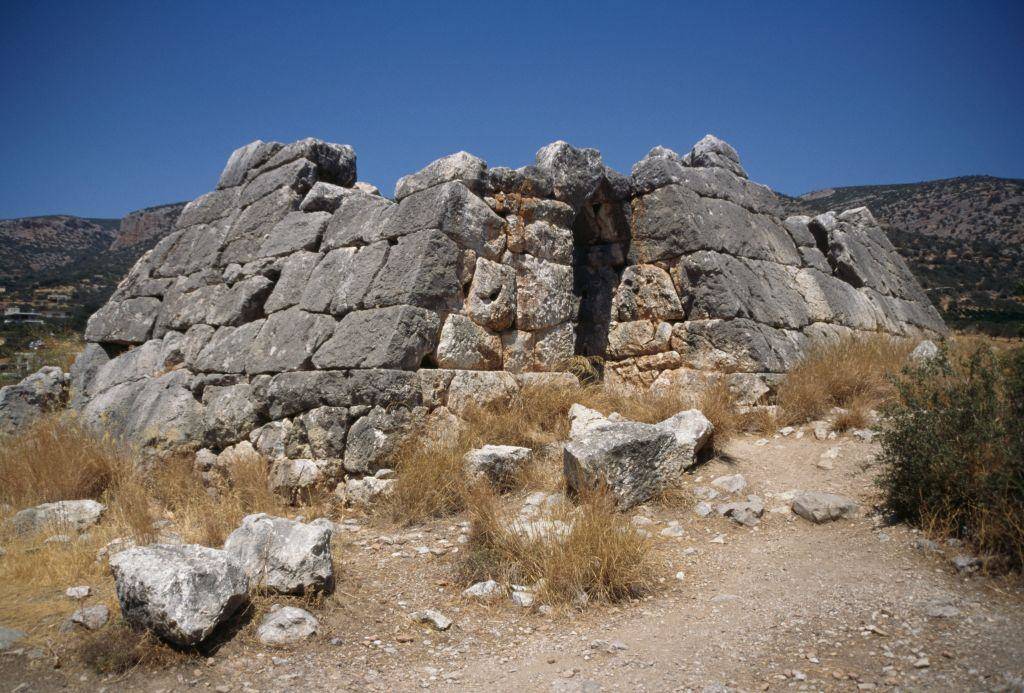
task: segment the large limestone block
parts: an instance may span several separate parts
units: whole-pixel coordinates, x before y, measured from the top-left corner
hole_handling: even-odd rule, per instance
[[[807,303],[811,320],[815,322],[835,323],[852,329],[867,330],[875,330],[877,326],[876,311],[868,298],[849,284],[837,278],[814,269],[801,269],[795,275],[797,286]]]
[[[270,235],[274,227],[286,216],[297,209],[303,197],[290,187],[284,187],[266,195],[242,210],[234,220],[224,239],[224,247],[220,255],[219,264],[226,265],[233,262],[241,264],[259,258],[259,249]]]
[[[309,459],[305,458],[295,459],[279,458],[272,463],[269,474],[268,485],[276,493],[292,504],[308,499],[313,492],[329,488],[337,482],[340,474],[340,465],[338,460]]]
[[[411,430],[419,415],[426,412],[421,409],[414,411],[401,407],[387,409],[376,405],[366,415],[361,417],[353,423],[348,432],[344,460],[344,467],[347,472],[355,474],[371,474],[394,462],[391,458],[401,441]]]
[[[416,372],[388,369],[361,369],[349,371],[302,371],[281,373],[273,377],[267,391],[269,417],[275,420],[321,406],[344,406],[365,405],[391,407],[398,405],[406,406],[418,404],[422,395]]]
[[[434,351],[437,345],[441,324],[436,314],[429,310],[408,306],[392,306],[394,307],[357,311],[347,314],[338,324],[332,337],[323,344],[313,357],[313,365],[323,369],[338,368],[391,368],[414,370],[421,364],[423,357]]]
[[[501,370],[502,349],[500,336],[479,326],[466,316],[451,314],[446,319],[442,328],[436,354],[436,364],[442,368],[474,370]]]
[[[466,301],[466,312],[473,321],[482,326],[494,330],[504,330],[512,325],[516,314],[516,276],[514,268],[482,258],[478,258]]]
[[[530,332],[515,330],[502,333],[502,342],[504,365],[505,370],[516,373],[527,371],[552,371],[566,368],[569,361],[575,353],[575,345],[576,329],[571,323],[566,322],[556,326]]]
[[[339,407],[324,406],[310,410],[297,417],[295,421],[298,432],[308,445],[311,456],[318,459],[338,459],[344,456],[347,436],[349,429],[349,413],[347,408]]]
[[[216,190],[205,194],[186,204],[179,215],[175,225],[178,230],[201,224],[211,224],[226,217],[234,211],[238,204],[240,190],[236,188],[224,190]]]
[[[925,304],[929,302],[905,263],[867,209],[858,208],[838,214],[829,213],[815,217],[807,227],[815,236],[820,247],[828,247],[827,258],[836,276],[857,288],[868,288],[885,295]]]
[[[508,239],[507,248],[511,253],[526,253],[539,258],[562,264],[570,264],[573,256],[573,234],[570,228],[542,220],[534,221],[515,215],[511,215],[506,218]]]
[[[304,197],[299,208],[301,212],[325,212],[332,214],[336,211],[346,196],[354,194],[364,194],[357,190],[323,182],[317,182]]]
[[[681,320],[684,316],[683,307],[668,272],[654,265],[633,265],[624,270],[612,301],[612,312],[615,319],[622,322],[642,319],[663,320]]]
[[[322,257],[318,252],[299,251],[288,256],[282,265],[279,278],[264,305],[264,310],[269,314],[298,304],[309,282],[313,271]]]
[[[775,217],[754,213],[728,200],[702,196],[684,185],[668,185],[638,199],[633,216],[634,225],[629,257],[635,262],[646,263],[673,259],[685,254],[705,250],[710,250],[738,257],[770,261],[795,266],[800,266],[800,255],[791,237]]]
[[[270,159],[284,145],[276,142],[264,142],[259,139],[235,150],[230,156],[221,174],[217,187],[219,189],[241,185],[245,180],[246,175],[250,170],[260,167]]]
[[[110,301],[89,318],[85,332],[85,340],[92,342],[123,344],[141,344],[150,338],[161,304],[160,298],[136,298],[119,301]]]
[[[300,250],[315,250],[319,247],[320,241],[331,215],[325,212],[300,212],[291,212],[274,226],[269,235],[260,247],[259,256],[277,256],[288,255]]]
[[[449,387],[447,406],[451,411],[460,416],[473,409],[509,405],[519,390],[516,380],[510,373],[495,371],[461,371],[456,371]]]
[[[239,201],[242,207],[249,206],[261,198],[281,188],[289,188],[300,196],[304,196],[317,180],[317,169],[313,163],[305,159],[299,159],[290,163],[259,174],[250,180],[241,191]]]
[[[70,369],[69,396],[69,406],[73,409],[80,409],[92,394],[92,385],[98,374],[111,360],[104,348],[95,343],[87,343],[83,349],[77,356]]]
[[[246,438],[249,432],[258,425],[260,417],[260,406],[255,400],[251,386],[247,383],[239,383],[234,385],[222,386],[208,386],[203,389],[202,400],[205,410],[204,427],[205,431],[204,444],[209,447],[222,448]]]
[[[796,329],[806,326],[811,320],[807,302],[798,287],[794,269],[774,263],[738,258],[714,252],[703,251],[686,256],[680,261],[680,267],[686,277],[693,300],[690,319],[719,318],[745,318],[775,327]]]
[[[97,367],[83,393],[89,398],[120,384],[159,375],[172,365],[169,361],[168,354],[163,340],[151,340],[127,351],[113,359],[105,358],[106,354],[99,347],[104,363]]]
[[[219,373],[244,373],[250,350],[266,320],[257,320],[237,327],[225,326],[218,328],[198,353],[192,364],[192,368],[200,372]]]
[[[317,167],[319,180],[345,187],[351,187],[355,184],[357,176],[355,151],[348,145],[327,142],[313,138],[307,138],[279,147],[258,170],[262,172],[279,167],[296,160],[303,159],[310,161]]]
[[[384,235],[388,220],[398,210],[398,205],[391,201],[377,196],[352,194],[342,198],[325,231],[322,246],[324,250],[350,246],[374,243],[385,239]]]
[[[571,267],[554,263],[527,255],[512,255],[510,262],[516,273],[516,328],[523,330],[535,330],[551,327],[575,318],[578,302],[573,293],[573,271]]]
[[[787,371],[799,361],[808,343],[807,338],[799,332],[774,328],[746,319],[739,318],[731,320],[692,320],[674,325],[671,346],[683,359],[685,365],[696,369],[705,370],[783,373]]]
[[[232,532],[224,544],[224,549],[241,567],[251,586],[270,592],[285,594],[298,594],[329,593],[334,588],[334,573],[331,552],[331,532],[329,528],[259,513],[244,517],[241,526]]]
[[[777,196],[769,187],[741,178],[722,168],[693,168],[685,165],[675,152],[656,147],[642,160],[632,167],[632,181],[636,195],[645,195],[659,188],[675,184],[684,186],[702,197],[711,197],[726,200],[754,213],[781,216],[782,208]]]
[[[580,431],[564,448],[564,474],[569,488],[577,493],[605,485],[614,496],[620,509],[627,509],[644,502],[679,481],[684,470],[696,463],[696,456],[710,438],[713,431],[711,423],[698,410],[687,410],[656,424],[649,424],[627,421],[596,420],[580,427]]]
[[[156,545],[132,548],[114,555],[109,561],[124,619],[132,626],[149,629],[162,639],[181,647],[195,646],[206,640],[247,601],[249,583],[239,565],[224,551],[193,545]]]
[[[387,242],[382,241],[359,248],[350,247],[334,249],[324,255],[312,272],[301,296],[300,304],[304,309],[317,312],[330,312],[336,315],[342,315],[366,305],[365,299],[374,279],[380,272],[388,256],[389,248]]]
[[[513,485],[515,477],[532,461],[533,453],[530,448],[504,445],[485,445],[480,448],[471,450],[464,455],[463,461],[466,472],[469,477],[475,479],[484,479],[499,488],[509,488]]]
[[[334,333],[337,323],[329,316],[307,313],[296,306],[270,315],[263,323],[248,352],[246,360],[246,371],[251,374],[271,373],[308,368],[314,354]]]
[[[392,239],[427,229],[437,229],[457,243],[459,247],[475,251],[478,255],[490,259],[498,259],[505,248],[504,220],[492,211],[490,207],[460,182],[452,181],[411,195],[400,202],[396,211],[388,217],[382,234],[384,238]]]
[[[618,359],[659,353],[664,351],[668,351],[672,334],[672,325],[666,322],[657,323],[649,320],[640,320],[631,322],[615,323],[611,325],[608,333],[607,350],[607,356],[612,359]]]
[[[213,326],[229,325],[237,326],[259,318],[263,313],[263,304],[274,288],[274,282],[263,276],[254,276],[238,282],[219,293],[210,305],[204,320],[198,320],[179,326],[186,329],[197,322],[204,322]],[[189,293],[182,298],[182,303],[189,303],[193,294]]]
[[[473,192],[483,195],[487,190],[488,179],[486,162],[464,150],[433,161],[420,171],[400,178],[396,184],[394,199],[398,201],[422,190],[452,181],[460,181]]]
[[[81,532],[98,523],[108,507],[90,499],[68,500],[46,503],[19,511],[10,521],[16,532],[23,534],[47,530],[55,532],[63,532],[68,531]]]
[[[184,229],[153,271],[154,277],[179,277],[195,273],[214,266],[218,263],[222,246],[228,236],[231,219],[225,219],[214,223],[198,225]]]
[[[535,167],[552,180],[554,197],[558,200],[566,203],[577,209],[594,196],[605,179],[605,169],[599,150],[586,148],[577,148],[561,140],[545,146],[538,151],[535,158]]]
[[[725,169],[742,178],[748,177],[740,162],[739,155],[732,146],[713,135],[709,134],[695,144],[686,158],[687,164],[696,167],[712,167]]]
[[[436,230],[425,230],[400,237],[396,245],[390,248],[384,266],[375,277],[365,297],[365,305],[375,307],[384,307],[403,304],[438,310],[455,308],[461,300],[461,284],[459,277],[461,254],[457,245],[447,236]]]

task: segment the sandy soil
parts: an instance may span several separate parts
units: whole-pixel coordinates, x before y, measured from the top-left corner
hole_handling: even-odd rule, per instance
[[[502,601],[489,605],[470,603],[459,595],[466,585],[455,579],[460,518],[409,529],[381,526],[360,517],[336,541],[342,542],[338,593],[316,611],[322,630],[315,640],[294,648],[271,650],[255,642],[248,627],[209,658],[184,658],[165,669],[140,668],[118,677],[97,676],[69,658],[28,651],[0,655],[0,690],[72,689],[169,691],[193,688],[219,691],[350,690],[387,691],[421,689],[484,691],[527,690],[559,691],[766,690],[1024,690],[1024,589],[1018,580],[958,574],[950,562],[956,548],[931,551],[914,546],[921,535],[902,525],[887,526],[876,510],[870,465],[877,446],[846,437],[821,442],[808,435],[801,439],[740,437],[727,446],[727,457],[702,466],[689,479],[695,486],[723,474],[741,472],[768,507],[760,526],[750,530],[718,516],[700,518],[688,507],[646,507],[656,539],[659,586],[649,597],[631,603],[562,611],[546,616]],[[796,489],[831,491],[850,495],[862,505],[859,518],[816,526],[786,512],[783,493]],[[412,623],[407,614],[422,608],[438,608],[455,621],[443,634]],[[832,470],[816,467],[822,453],[837,445],[841,450]],[[659,533],[673,520],[683,528],[682,537],[664,537]],[[950,616],[929,615],[938,605]]]

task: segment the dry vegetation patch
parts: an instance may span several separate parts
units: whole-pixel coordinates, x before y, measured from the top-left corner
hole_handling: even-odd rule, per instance
[[[462,565],[463,577],[469,581],[493,579],[502,583],[535,586],[537,597],[545,603],[562,605],[592,599],[615,601],[639,596],[652,586],[654,573],[650,557],[651,543],[647,536],[630,521],[630,516],[617,511],[611,494],[598,490],[581,497],[576,505],[553,505],[529,520],[532,526],[548,529],[538,533],[522,531],[524,520],[518,519],[504,508],[497,496],[487,489],[475,488],[469,498],[469,514],[472,525],[467,554]]]
[[[258,457],[236,459],[217,483],[206,485],[188,457],[169,458],[142,469],[130,450],[88,430],[69,415],[43,417],[19,432],[0,441],[0,543],[6,552],[0,560],[0,623],[30,631],[39,642],[56,636],[59,627],[76,606],[63,593],[68,586],[89,585],[94,590],[85,605],[105,603],[115,615],[119,609],[105,558],[98,554],[116,538],[122,548],[131,542],[180,541],[219,548],[247,513],[264,512],[277,515],[303,514],[307,520],[332,512],[328,499],[312,499],[301,507],[291,507],[269,490],[267,463]],[[18,534],[7,520],[17,511],[46,501],[94,499],[108,506],[100,523],[78,535],[70,528],[55,526],[39,533]],[[80,634],[82,656],[101,671],[116,671],[153,657],[152,643],[124,633],[123,624],[113,623],[98,633],[111,638]],[[66,534],[68,541],[45,541],[56,534]]]
[[[397,473],[395,491],[388,504],[388,515],[396,522],[412,523],[465,510],[470,487],[463,468],[463,457],[469,451],[487,444],[528,447],[534,451],[534,462],[517,478],[515,487],[557,491],[562,487],[560,448],[556,444],[569,438],[569,409],[576,402],[606,415],[617,412],[627,419],[647,423],[657,423],[687,409],[700,408],[715,427],[714,444],[718,447],[739,431],[742,421],[734,394],[723,379],[714,379],[706,387],[690,392],[659,394],[592,384],[570,387],[549,384],[524,386],[509,402],[496,406],[471,409],[464,413],[462,426],[450,431],[416,430],[398,445],[389,462]]]
[[[805,422],[822,418],[835,406],[847,410],[835,424],[840,430],[863,425],[867,420],[867,412],[893,399],[896,391],[891,378],[900,371],[914,345],[912,341],[881,335],[848,337],[837,340],[821,342],[811,347],[803,359],[786,374],[779,385],[776,400],[778,407],[776,421],[769,423],[774,427]]]

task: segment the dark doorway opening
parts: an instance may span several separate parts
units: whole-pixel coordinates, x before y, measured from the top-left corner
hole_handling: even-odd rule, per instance
[[[577,213],[573,226],[574,250],[574,293],[579,298],[580,306],[576,337],[575,352],[578,356],[604,358],[607,348],[609,326],[612,320],[612,301],[627,262],[630,241],[629,204],[628,200],[586,203]]]

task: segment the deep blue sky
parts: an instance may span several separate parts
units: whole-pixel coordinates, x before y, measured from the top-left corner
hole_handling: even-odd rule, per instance
[[[0,0],[0,217],[58,213],[113,217],[144,206],[192,198],[212,188],[231,149],[256,138],[289,141],[310,135],[355,146],[360,176],[390,193],[397,178],[442,155],[465,148],[495,165],[524,165],[541,145],[556,139],[601,149],[607,162],[624,173],[656,143],[684,152],[707,131],[736,145],[752,178],[791,194],[836,185],[919,180],[978,173],[1024,178],[1024,2],[904,2],[796,3],[714,2],[394,2],[23,2]]]

